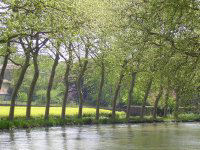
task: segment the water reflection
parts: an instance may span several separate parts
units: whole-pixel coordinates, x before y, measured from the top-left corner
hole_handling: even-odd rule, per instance
[[[9,140],[11,144],[10,143],[11,149],[14,149],[12,150],[16,149],[16,145],[15,141],[14,132],[12,131],[10,131],[9,136],[10,134],[9,139]]]
[[[26,130],[26,134],[25,138],[26,136],[26,140],[28,147],[27,145],[28,149],[32,150],[36,149],[34,147],[34,143],[32,143],[31,135],[31,131],[32,130],[28,129]]]
[[[63,148],[63,150],[67,150],[67,138],[66,127],[62,127],[61,129],[62,133],[61,133],[63,140],[63,144],[62,142]]]
[[[30,130],[17,130],[6,132],[0,132],[0,150],[62,150],[99,150],[103,149],[116,150],[128,149],[147,150],[145,149],[152,150],[198,150],[200,146],[200,124],[196,123],[192,124],[142,124],[134,125],[130,124],[126,125],[108,125],[86,126],[75,127],[71,126],[62,127],[46,128],[42,128]]]

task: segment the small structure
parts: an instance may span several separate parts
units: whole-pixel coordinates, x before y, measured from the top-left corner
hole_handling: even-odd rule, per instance
[[[12,92],[11,83],[12,77],[12,73],[14,69],[15,66],[12,64],[8,64],[6,68],[3,81],[2,86],[0,90],[0,99],[3,100],[1,99],[6,100],[10,100],[10,97]],[[0,73],[1,71],[2,65],[0,65]]]
[[[131,106],[130,111],[130,115],[135,116],[140,116],[141,115],[142,107],[143,106]],[[153,106],[146,106],[144,110],[144,114],[147,115],[151,115],[153,111]]]
[[[130,108],[130,115],[133,116],[141,116],[142,108],[142,106],[133,106],[133,104]],[[152,115],[154,110],[154,107],[152,106],[145,106],[144,110],[144,114],[148,116],[148,115]],[[162,116],[163,116],[164,112],[164,110],[159,108],[157,108],[157,115]],[[126,112],[127,110],[127,106],[124,107],[124,108],[119,111],[122,111]]]

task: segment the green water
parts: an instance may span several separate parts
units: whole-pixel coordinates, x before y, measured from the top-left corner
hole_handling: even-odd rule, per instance
[[[16,130],[8,132],[0,132],[0,150],[124,150],[128,149],[133,150],[200,150],[200,123],[183,123],[179,124],[169,123],[167,124],[154,124],[118,125],[80,126],[52,127],[54,128],[43,128],[28,130]]]

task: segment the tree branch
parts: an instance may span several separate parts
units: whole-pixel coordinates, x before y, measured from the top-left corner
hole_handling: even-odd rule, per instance
[[[10,62],[11,61],[14,65],[22,67],[23,65],[16,62],[10,58],[8,58]]]

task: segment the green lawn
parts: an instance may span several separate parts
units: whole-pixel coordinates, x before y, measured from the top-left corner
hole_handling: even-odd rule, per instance
[[[27,128],[49,126],[73,125],[92,124],[97,124],[118,123],[142,123],[163,122],[169,122],[174,121],[174,120],[173,116],[169,116],[166,118],[159,117],[155,120],[150,116],[146,116],[142,119],[138,116],[133,117],[132,115],[130,119],[130,121],[126,120],[125,113],[126,112],[116,112],[116,118],[114,121],[111,117],[112,112],[110,110],[100,109],[100,119],[97,121],[95,118],[96,109],[94,108],[83,108],[83,118],[78,118],[77,116],[78,112],[78,108],[71,107],[67,107],[66,110],[66,119],[61,119],[61,107],[51,107],[50,109],[50,113],[49,120],[44,120],[44,117],[45,107],[32,107],[31,113],[31,117],[32,116],[30,120],[26,120],[25,113],[26,115],[26,107],[21,107],[19,106],[15,107],[15,117],[14,121],[10,121],[8,118],[9,112],[9,106],[0,106],[0,130],[6,129],[21,128]],[[192,121],[200,121],[200,115],[198,114],[180,114],[179,116],[179,120],[176,121],[180,121],[188,122]]]
[[[37,117],[44,116],[45,111],[45,107],[32,107],[31,112],[31,116],[33,117]],[[25,117],[26,111],[26,107],[22,107],[18,106],[16,107],[15,108],[15,117]],[[8,106],[0,106],[0,117],[7,117],[9,115],[9,111],[10,107]],[[88,116],[95,116],[96,110],[95,108],[83,108],[83,115]],[[67,107],[66,110],[66,115],[69,116],[76,116],[78,113],[78,108]],[[50,115],[53,116],[60,116],[61,114],[61,107],[51,107],[50,110]],[[104,116],[108,116],[111,115],[111,111],[110,110],[100,109],[100,115]],[[126,114],[123,112],[117,112],[116,114],[120,116],[124,116]]]
[[[31,116],[32,116],[30,120],[26,120],[25,113],[26,115],[26,107],[21,107],[19,106],[15,107],[15,117],[14,121],[10,121],[8,118],[10,106],[0,106],[0,130],[18,128],[30,128],[35,127],[52,126],[71,125],[94,124],[98,123],[102,124],[107,123],[113,123],[113,120],[110,118],[112,113],[110,110],[100,109],[100,118],[97,122],[95,119],[96,109],[94,108],[83,108],[83,118],[78,118],[78,108],[71,107],[67,107],[66,110],[66,119],[61,119],[61,107],[51,107],[50,110],[50,115],[48,120],[44,120],[45,107],[32,107],[31,112]],[[116,112],[116,117],[117,115],[115,122],[122,123],[124,122],[125,117],[125,113],[123,112]]]

